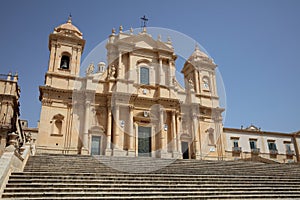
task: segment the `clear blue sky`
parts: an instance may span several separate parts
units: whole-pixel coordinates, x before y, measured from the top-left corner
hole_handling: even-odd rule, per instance
[[[21,92],[21,118],[29,120],[30,126],[36,126],[39,118],[41,104],[38,99],[39,93],[38,86],[44,84],[44,75],[47,69],[49,55],[48,46],[48,35],[52,32],[53,28],[65,22],[70,12],[73,17],[73,23],[83,32],[86,43],[83,58],[100,42],[107,38],[113,27],[118,28],[120,24],[126,29],[140,26],[139,16],[145,15],[149,17],[149,26],[168,28],[184,33],[199,42],[215,60],[222,75],[226,89],[227,101],[227,107],[225,127],[235,127],[246,126],[252,123],[262,128],[262,130],[289,132],[300,130],[300,109],[299,105],[300,93],[300,49],[300,0],[208,0],[204,1],[198,0],[176,1],[172,0],[156,1],[87,1],[69,0],[29,1],[1,0],[0,5],[0,73],[5,73],[18,71],[20,80]]]

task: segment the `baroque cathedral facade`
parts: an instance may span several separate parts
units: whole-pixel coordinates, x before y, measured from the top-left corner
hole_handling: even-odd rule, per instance
[[[184,88],[180,85],[175,76],[176,69],[175,62],[177,56],[170,40],[163,42],[160,38],[154,39],[147,32],[145,26],[139,34],[124,33],[121,26],[118,34],[113,30],[106,45],[107,55],[107,60],[96,65],[92,64],[86,68],[86,77],[80,77],[80,71],[81,55],[84,50],[85,42],[83,35],[77,27],[72,24],[71,17],[67,22],[55,28],[49,37],[49,49],[50,53],[48,69],[45,76],[45,85],[40,87],[40,100],[42,104],[36,149],[38,153],[90,154],[95,155],[120,156],[146,156],[160,158],[188,158],[201,159],[205,157],[221,158],[224,154],[222,115],[223,109],[219,107],[215,70],[217,66],[209,57],[196,46],[194,51],[182,67],[182,72],[185,81]]]
[[[45,84],[39,87],[42,105],[35,149],[36,153],[81,154],[113,156],[119,156],[191,159],[212,159],[216,160],[249,159],[263,160],[267,162],[300,162],[300,132],[286,133],[264,131],[253,125],[246,128],[224,128],[222,122],[222,113],[225,109],[220,107],[216,78],[216,65],[213,60],[196,46],[194,51],[180,68],[184,79],[184,86],[177,80],[175,63],[177,56],[171,41],[162,41],[160,37],[154,39],[147,31],[145,27],[138,33],[134,35],[133,30],[124,33],[121,25],[117,34],[114,29],[106,42],[107,61],[80,67],[82,54],[84,50],[85,43],[82,32],[74,25],[70,17],[67,22],[55,28],[49,37],[49,48],[50,54],[48,67],[45,77]],[[85,70],[85,76],[80,76],[80,70]]]

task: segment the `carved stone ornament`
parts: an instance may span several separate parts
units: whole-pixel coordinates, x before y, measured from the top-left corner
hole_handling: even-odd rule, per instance
[[[116,69],[114,65],[111,66],[109,77],[110,76],[112,78],[114,78],[115,77]]]
[[[93,73],[94,72],[94,68],[95,68],[93,63],[91,63],[88,67],[86,71],[86,75],[89,75]]]
[[[189,85],[192,89],[194,86],[194,84],[192,79],[190,77],[189,81]]]

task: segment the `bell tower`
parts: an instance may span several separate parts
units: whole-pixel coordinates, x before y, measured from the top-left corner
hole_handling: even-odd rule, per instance
[[[50,153],[55,153],[74,154],[78,153],[79,145],[80,144],[78,132],[72,130],[73,108],[72,97],[75,80],[79,77],[81,56],[84,48],[85,42],[81,33],[77,27],[72,24],[72,20],[70,15],[67,22],[55,28],[53,32],[49,36],[49,45],[48,45],[50,53],[49,60],[48,69],[45,75],[45,85],[39,87],[40,92],[40,96],[39,98],[42,104],[40,118],[36,150],[41,153],[45,152]]]
[[[195,49],[191,56],[188,59],[184,65],[182,72],[186,81],[185,85],[189,88],[186,89],[191,90],[191,88],[194,92],[196,99],[200,99],[200,102],[202,102],[202,106],[210,107],[214,108],[219,107],[219,99],[217,91],[216,75],[215,70],[217,66],[211,58],[210,58],[203,52],[199,48],[197,44]]]
[[[224,155],[223,147],[222,130],[223,130],[222,123],[222,113],[224,109],[219,107],[219,98],[217,90],[216,75],[216,70],[215,72],[217,66],[211,58],[210,58],[196,46],[194,51],[188,59],[184,65],[182,72],[184,74],[185,80],[186,89],[189,97],[189,102],[192,106],[196,104],[200,106],[198,108],[193,110],[193,116],[195,120],[195,127],[199,127],[199,132],[195,132],[195,136],[196,140],[194,141],[196,158],[199,156],[203,157],[210,156],[222,158],[222,155]]]
[[[61,84],[62,79],[66,80],[67,79],[73,79],[78,76],[79,76],[81,55],[83,51],[85,43],[85,40],[83,39],[83,35],[76,26],[73,26],[71,16],[69,16],[67,22],[55,28],[53,32],[49,36],[49,43],[48,45],[50,53],[48,68],[45,79],[45,84],[48,86],[52,86],[58,88],[60,88],[65,84]]]

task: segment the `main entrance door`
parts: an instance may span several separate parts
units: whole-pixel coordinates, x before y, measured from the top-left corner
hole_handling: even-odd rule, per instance
[[[189,146],[188,142],[182,142],[181,145],[182,143],[181,147],[182,145],[183,159],[189,159]]]
[[[101,147],[100,144],[101,146],[101,136],[92,136],[91,152],[91,155],[100,155],[100,151]]]
[[[138,156],[149,157],[151,157],[151,127],[145,127],[139,126],[138,129]]]

